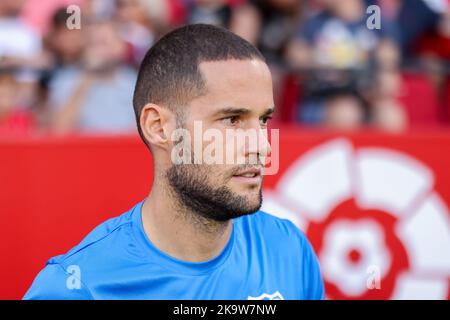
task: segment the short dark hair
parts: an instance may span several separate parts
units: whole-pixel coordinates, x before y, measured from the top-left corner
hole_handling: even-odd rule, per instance
[[[205,82],[199,69],[200,62],[220,61],[230,59],[245,60],[257,59],[265,61],[260,52],[250,43],[233,33],[223,28],[205,24],[192,24],[178,28],[164,36],[150,48],[142,62],[140,67],[134,92],[133,104],[139,133],[143,141],[147,144],[140,126],[140,117],[142,109],[148,103],[160,104],[176,112],[183,111],[176,109],[188,103],[193,99],[205,93]]]

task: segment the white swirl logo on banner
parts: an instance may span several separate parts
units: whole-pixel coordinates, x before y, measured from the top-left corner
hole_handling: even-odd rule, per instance
[[[434,174],[426,165],[404,153],[382,147],[355,147],[347,139],[336,139],[318,146],[304,154],[293,163],[279,180],[275,190],[265,190],[263,209],[280,217],[289,219],[305,232],[313,245],[320,261],[328,298],[337,299],[351,298],[362,299],[374,298],[391,299],[447,299],[450,291],[450,218],[447,206],[434,188]],[[374,269],[379,270],[380,284],[374,287],[368,286],[369,270]]]

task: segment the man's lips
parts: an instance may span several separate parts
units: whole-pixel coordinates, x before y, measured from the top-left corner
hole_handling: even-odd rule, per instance
[[[260,167],[249,167],[251,168],[246,168],[239,171],[232,176],[244,176],[249,177],[260,176],[262,173],[262,168]]]
[[[254,168],[249,168],[242,170],[232,176],[242,182],[249,183],[257,183],[261,180],[262,172],[262,168],[258,167],[252,167]]]

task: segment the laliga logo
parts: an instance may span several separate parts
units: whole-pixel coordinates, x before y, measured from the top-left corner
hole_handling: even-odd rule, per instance
[[[249,295],[247,300],[284,300],[283,296],[282,295],[279,291],[276,291],[276,292],[272,294],[264,293],[259,296],[256,297],[250,296]]]
[[[324,278],[327,297],[334,299],[447,299],[450,295],[450,221],[448,208],[434,188],[434,177],[432,171],[423,164],[405,154],[384,148],[372,147],[353,148],[352,144],[344,139],[336,139],[321,145],[303,155],[290,167],[277,184],[276,189],[265,193],[263,209],[293,221],[299,228],[305,231],[316,251]]]

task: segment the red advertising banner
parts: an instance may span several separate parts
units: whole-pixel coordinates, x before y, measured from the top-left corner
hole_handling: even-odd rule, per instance
[[[327,299],[450,299],[450,131],[417,132],[399,135],[392,135],[369,132],[342,134],[319,131],[307,131],[296,128],[281,128],[279,143],[279,172],[265,177],[263,209],[270,213],[291,220],[307,234],[319,258],[325,282]],[[127,210],[149,193],[152,177],[152,162],[150,154],[137,137],[36,137],[32,139],[0,140],[0,217],[2,224],[0,239],[0,299],[20,299],[36,275],[50,257],[64,253],[76,244],[96,225]]]

